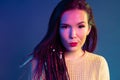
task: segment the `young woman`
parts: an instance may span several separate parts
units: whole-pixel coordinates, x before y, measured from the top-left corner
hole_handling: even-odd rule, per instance
[[[36,47],[34,50],[33,54],[32,65],[32,73],[31,80],[110,80],[109,75],[109,71],[107,63],[104,57],[101,56],[93,53],[95,49],[97,41],[97,34],[96,27],[93,16],[91,8],[85,0],[61,0],[55,8],[51,16],[49,21],[48,30],[46,35],[43,39]]]

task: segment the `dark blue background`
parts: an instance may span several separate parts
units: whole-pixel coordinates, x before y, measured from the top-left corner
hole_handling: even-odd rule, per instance
[[[49,18],[52,11],[55,6],[60,0],[0,0],[0,80],[25,80],[27,79],[27,75],[29,71],[27,67],[19,68],[19,65],[23,63],[26,59],[25,56],[33,51],[34,48],[39,42],[43,37],[45,35]],[[104,56],[107,60],[109,65],[111,77],[111,80],[116,80],[120,79],[119,72],[120,72],[119,68],[120,64],[119,60],[120,54],[120,46],[119,48],[120,42],[119,44],[120,38],[119,33],[120,25],[120,8],[119,10],[120,5],[120,1],[118,0],[87,0],[92,7],[96,22],[98,30],[98,44],[96,52],[99,54]]]

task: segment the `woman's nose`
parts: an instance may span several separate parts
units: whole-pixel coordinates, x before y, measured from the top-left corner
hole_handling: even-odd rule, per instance
[[[76,30],[73,28],[71,28],[70,31],[70,38],[72,39],[76,37]]]

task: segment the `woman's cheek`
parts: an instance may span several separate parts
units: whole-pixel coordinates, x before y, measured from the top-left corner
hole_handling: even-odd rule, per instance
[[[68,30],[60,30],[60,35],[62,38],[66,38],[68,35]]]
[[[77,36],[80,37],[78,38],[82,40],[86,38],[86,30],[79,30],[77,33]]]
[[[85,32],[85,30],[81,29],[83,30],[78,30],[77,33],[78,36],[84,36]]]

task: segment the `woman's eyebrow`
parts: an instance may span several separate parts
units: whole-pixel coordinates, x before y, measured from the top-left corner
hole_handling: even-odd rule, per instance
[[[69,24],[65,23],[60,23],[60,26],[66,25],[64,26],[71,26]],[[80,21],[82,22],[78,22],[77,25],[79,25],[85,23],[84,21]]]
[[[61,23],[60,26],[62,25],[69,26],[71,26],[69,24],[65,23]]]
[[[77,24],[78,25],[85,23],[86,22],[82,21]]]

